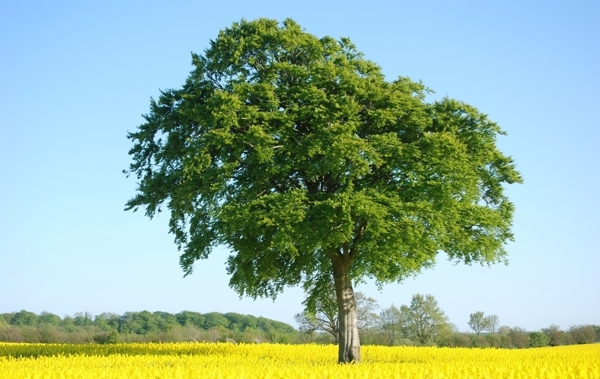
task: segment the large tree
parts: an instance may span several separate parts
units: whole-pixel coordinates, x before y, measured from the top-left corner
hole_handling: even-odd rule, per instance
[[[449,98],[427,103],[428,88],[405,77],[387,82],[378,65],[365,59],[348,38],[314,37],[289,18],[281,24],[271,19],[238,22],[220,32],[202,55],[192,54],[193,69],[182,88],[162,91],[158,100],[152,100],[145,122],[127,136],[133,143],[129,172],[138,178],[137,194],[125,205],[127,210],[143,208],[151,218],[165,205],[170,212],[170,231],[182,253],[179,261],[186,275],[192,272],[194,262],[207,257],[215,245],[225,245],[232,251],[227,261],[231,287],[241,295],[273,298],[287,286],[303,285],[309,292],[309,307],[334,277],[340,331],[339,362],[360,361],[360,349],[353,283],[370,277],[380,284],[402,280],[434,264],[437,253],[444,251],[453,261],[492,263],[505,260],[504,242],[512,239],[511,226],[513,206],[503,194],[503,184],[521,181],[511,159],[499,151],[494,142],[502,130],[474,107]]]

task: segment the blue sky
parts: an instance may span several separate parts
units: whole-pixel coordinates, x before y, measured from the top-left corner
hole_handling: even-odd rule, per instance
[[[498,315],[501,324],[535,330],[555,324],[567,329],[572,324],[600,323],[600,216],[598,167],[600,163],[600,127],[597,115],[600,103],[600,2],[507,1],[320,1],[293,2],[275,1],[186,2],[182,1],[0,2],[0,313],[24,310],[61,314],[142,311],[236,312],[263,316],[294,324],[293,315],[302,309],[303,292],[296,287],[285,291],[276,301],[241,299],[229,288],[224,264],[228,251],[217,248],[209,260],[197,263],[194,274],[184,279],[178,263],[178,252],[168,231],[166,214],[151,221],[141,213],[123,212],[125,202],[135,194],[136,182],[121,173],[129,164],[127,132],[135,130],[148,110],[150,97],[157,97],[160,89],[181,87],[191,69],[190,52],[201,53],[220,30],[243,18],[293,18],[309,32],[318,36],[350,37],[367,58],[379,64],[390,81],[400,75],[420,80],[437,92],[435,97],[448,96],[469,103],[485,113],[509,134],[497,142],[503,152],[513,157],[526,182],[506,189],[516,208],[514,223],[515,242],[508,245],[510,264],[489,267],[450,265],[442,254],[435,268],[400,284],[387,285],[380,293],[370,282],[356,289],[378,300],[381,306],[408,304],[413,293],[432,293],[453,323],[466,332],[469,314],[478,311]]]

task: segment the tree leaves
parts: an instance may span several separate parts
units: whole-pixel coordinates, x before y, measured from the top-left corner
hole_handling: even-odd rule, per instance
[[[429,89],[404,77],[388,83],[377,65],[365,59],[349,39],[317,38],[289,19],[280,24],[273,20],[260,19],[255,21],[243,20],[220,32],[203,55],[192,54],[193,70],[181,89],[163,91],[136,132],[128,134],[134,145],[130,151],[133,161],[128,172],[137,176],[138,192],[126,205],[126,210],[144,207],[151,218],[165,203],[170,213],[170,230],[182,252],[180,263],[187,275],[192,272],[194,261],[207,257],[214,245],[227,245],[231,251],[227,266],[233,288],[241,295],[275,297],[285,286],[303,284],[315,299],[331,277],[331,256],[342,254],[352,261],[350,276],[356,281],[369,277],[381,284],[400,280],[434,264],[437,253],[444,250],[452,260],[487,263],[505,260],[504,242],[512,239],[511,228],[513,206],[502,192],[505,184],[522,182],[512,160],[496,149],[495,140],[502,130],[474,107],[448,98],[430,104],[425,102]]]

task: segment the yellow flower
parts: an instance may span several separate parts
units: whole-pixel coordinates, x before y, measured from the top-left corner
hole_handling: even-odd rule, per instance
[[[319,379],[344,377],[349,379],[428,378],[503,378],[583,378],[600,379],[600,344],[519,350],[366,346],[362,347],[363,363],[356,365],[337,365],[336,360],[337,346],[309,345],[245,344],[205,343],[88,345],[0,343],[0,378],[7,379],[118,379],[156,378],[175,379],[214,378],[310,378]]]

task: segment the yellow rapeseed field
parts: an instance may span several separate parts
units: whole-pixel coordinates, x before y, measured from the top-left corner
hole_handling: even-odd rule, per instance
[[[518,378],[555,379],[577,378],[600,379],[600,344],[518,350],[419,347],[396,347],[366,346],[362,347],[363,363],[356,365],[336,365],[337,346],[308,345],[180,343],[170,344],[56,345],[0,343],[0,379],[120,379],[175,378],[179,379],[198,378],[266,378],[354,378],[359,379],[422,378],[491,378],[514,379]]]

